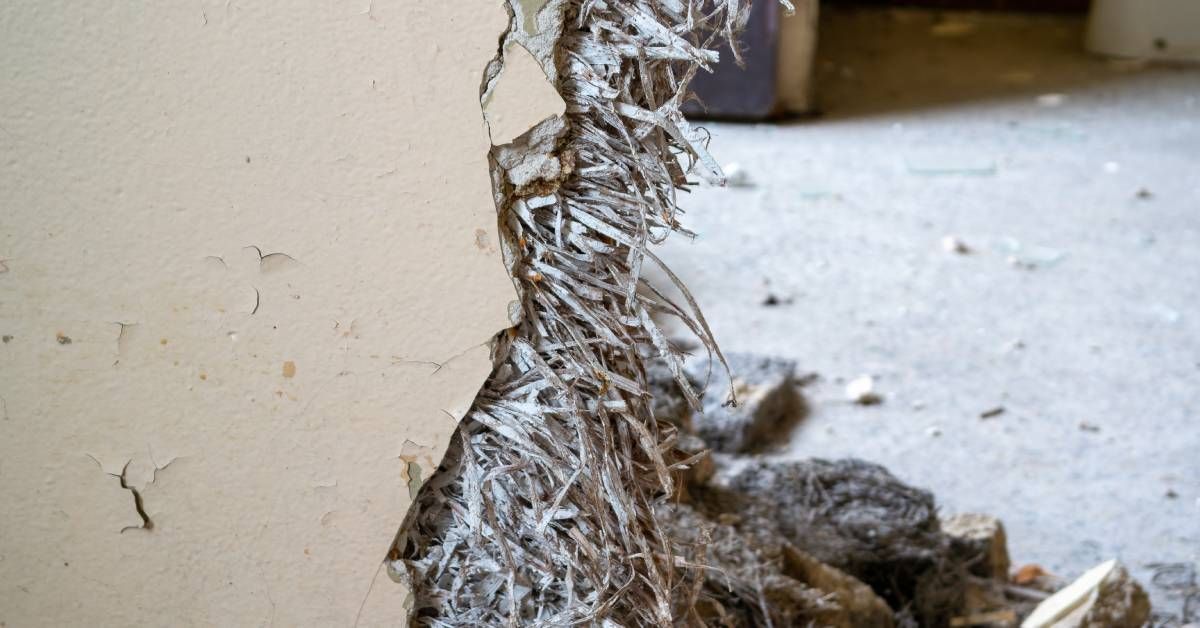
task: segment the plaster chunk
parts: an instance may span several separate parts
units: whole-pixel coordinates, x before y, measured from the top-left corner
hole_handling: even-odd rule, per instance
[[[553,84],[558,81],[558,70],[555,60],[555,52],[564,29],[564,13],[569,0],[510,0],[509,5],[513,14],[508,36],[510,40],[519,43],[527,49],[538,62]]]
[[[497,147],[494,153],[497,161],[508,183],[517,189],[526,188],[538,182],[554,182],[566,174],[564,166],[556,152],[557,143],[566,130],[566,123],[561,117],[555,116],[544,120],[535,127],[512,143]]]

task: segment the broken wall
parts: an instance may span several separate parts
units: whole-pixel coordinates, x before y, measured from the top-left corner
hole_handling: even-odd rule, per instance
[[[489,134],[481,114],[480,83],[511,17],[499,0],[472,5],[404,0],[293,4],[279,0],[84,4],[45,0],[0,5],[0,46],[6,65],[0,88],[0,518],[0,625],[362,625],[403,623],[406,595],[382,564],[414,491],[439,460],[447,440],[492,366],[488,341],[510,322],[514,290],[500,258],[488,164]],[[522,103],[519,77],[515,98],[491,114],[519,128]]]

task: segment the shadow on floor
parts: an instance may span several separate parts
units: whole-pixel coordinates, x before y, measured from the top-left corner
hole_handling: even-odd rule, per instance
[[[1177,67],[1148,66],[1136,61],[1106,59],[1090,55],[1083,50],[1085,19],[1082,15],[950,12],[908,9],[851,8],[823,6],[816,69],[817,102],[823,119],[840,119],[1004,99],[1027,99],[1052,107],[1062,93],[1104,82],[1133,80],[1146,73],[1179,71]]]

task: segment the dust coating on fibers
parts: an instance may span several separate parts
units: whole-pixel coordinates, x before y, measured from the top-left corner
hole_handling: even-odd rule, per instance
[[[644,263],[662,264],[648,249],[682,227],[677,221],[676,191],[688,188],[691,171],[719,183],[724,175],[705,150],[706,134],[690,128],[678,110],[692,76],[716,62],[715,44],[731,38],[748,15],[748,0],[559,0],[542,9],[561,8],[564,27],[554,55],[560,93],[567,105],[564,117],[548,119],[511,144],[492,150],[493,172],[504,258],[520,294],[520,323],[494,340],[494,371],[459,428],[440,468],[422,488],[398,537],[396,556],[413,590],[413,622],[418,625],[669,625],[686,615],[694,600],[667,538],[655,522],[653,508],[673,492],[673,473],[688,462],[675,455],[676,431],[654,419],[645,371],[646,359],[662,357],[694,406],[697,397],[683,374],[680,354],[653,320],[661,315],[678,317],[723,361],[697,305],[668,270],[683,298],[680,303],[641,278]]]

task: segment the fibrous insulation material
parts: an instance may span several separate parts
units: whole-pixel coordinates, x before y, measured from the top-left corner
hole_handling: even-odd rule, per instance
[[[682,302],[641,279],[644,264],[662,264],[648,249],[680,228],[676,192],[689,186],[689,172],[720,182],[723,174],[705,149],[706,135],[688,125],[679,111],[691,78],[717,61],[716,43],[731,39],[748,15],[748,0],[512,0],[513,22],[500,50],[515,40],[530,49],[567,103],[565,115],[545,120],[512,143],[493,149],[493,175],[505,262],[520,291],[519,324],[498,337],[493,346],[494,371],[458,431],[442,465],[423,487],[397,541],[398,567],[412,582],[415,624],[424,625],[668,625],[688,618],[694,595],[680,569],[698,569],[672,557],[671,544],[653,520],[653,507],[673,492],[673,472],[692,461],[675,455],[676,432],[653,418],[645,372],[647,358],[663,357],[693,405],[697,397],[682,372],[680,354],[654,320],[661,316],[676,316],[715,354],[721,356],[695,303],[668,269]],[[550,23],[562,29],[549,51],[528,26]],[[501,69],[495,61],[485,77],[484,101]]]

